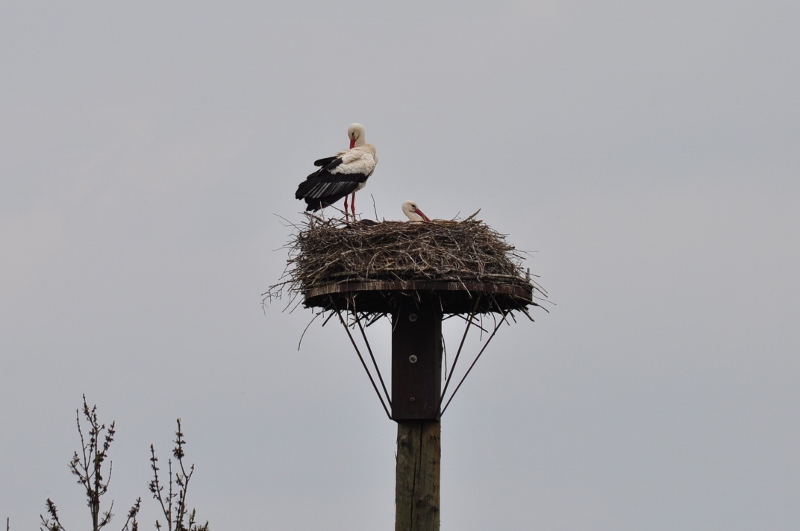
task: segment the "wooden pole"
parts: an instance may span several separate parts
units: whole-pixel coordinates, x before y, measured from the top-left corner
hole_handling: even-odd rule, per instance
[[[395,531],[440,531],[440,464],[441,454],[440,433],[441,425],[439,421],[421,420],[423,421],[398,421],[396,484],[396,518]]]
[[[442,311],[433,301],[414,301],[409,298],[402,303],[393,317],[392,350],[392,417],[398,423],[396,477],[396,531],[438,531],[440,520],[440,465],[441,455],[440,432],[440,409],[442,346]]]
[[[392,418],[397,421],[404,420],[437,420],[439,415],[441,388],[442,342],[442,312],[430,300],[417,304],[410,300],[405,300],[393,317],[392,346]]]

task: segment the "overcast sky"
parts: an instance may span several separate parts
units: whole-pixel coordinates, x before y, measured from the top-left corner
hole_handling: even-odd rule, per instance
[[[550,311],[501,330],[442,419],[442,530],[792,530],[800,528],[800,331],[797,298],[800,287],[800,3],[780,0],[532,1],[509,2],[203,2],[2,2],[0,9],[0,514],[17,531],[36,529],[47,497],[53,498],[69,531],[89,526],[88,511],[67,464],[78,443],[74,417],[84,392],[104,420],[118,422],[109,499],[115,499],[116,530],[134,498],[143,496],[142,529],[152,529],[157,507],[147,494],[149,443],[167,460],[177,417],[182,417],[189,461],[197,464],[189,501],[213,529],[332,530],[393,528],[396,424],[386,418],[341,326],[313,324],[296,350],[312,311],[284,312],[281,303],[262,309],[261,296],[283,271],[289,230],[279,217],[299,222],[303,205],[292,196],[314,160],[347,147],[346,126],[361,122],[381,161],[356,205],[368,216],[401,219],[400,202],[414,198],[429,216],[446,219],[480,210],[482,219],[531,255],[526,264],[550,293]],[[389,329],[372,331],[379,359],[389,361]],[[447,327],[450,349],[460,326]]]

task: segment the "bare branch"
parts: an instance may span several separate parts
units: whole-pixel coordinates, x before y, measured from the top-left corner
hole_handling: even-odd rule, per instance
[[[160,485],[157,462],[153,444],[151,447],[151,468],[153,472],[153,478],[148,485],[150,491],[159,503],[169,531],[208,531],[208,521],[202,526],[198,526],[195,522],[195,509],[189,512],[187,502],[188,486],[194,472],[194,464],[190,465],[188,471],[184,464],[185,450],[186,441],[181,426],[181,420],[177,418],[177,426],[175,445],[172,454],[176,461],[176,469],[173,475],[172,459],[168,459],[168,473],[169,481],[166,495],[163,494],[164,485]],[[155,525],[158,531],[162,529],[161,524],[157,519]],[[188,528],[186,521],[188,516]]]
[[[112,421],[108,428],[98,420],[96,405],[89,407],[84,394],[83,396],[83,408],[76,411],[76,424],[81,446],[80,453],[76,450],[69,462],[70,472],[77,477],[77,483],[83,487],[92,520],[92,531],[98,531],[109,524],[113,517],[113,500],[107,511],[101,511],[101,497],[107,493],[114,465],[109,459],[106,479],[103,465],[106,460],[115,436],[115,422]],[[40,515],[43,531],[65,531],[59,520],[55,504],[49,498],[45,504],[50,518],[46,519]],[[123,531],[138,531],[138,525],[135,518],[138,513],[140,500],[137,501],[129,512]],[[84,426],[81,421],[81,412],[83,417]]]

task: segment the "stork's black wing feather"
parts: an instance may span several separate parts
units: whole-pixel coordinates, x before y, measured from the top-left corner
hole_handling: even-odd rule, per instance
[[[297,199],[304,199],[307,204],[307,210],[315,211],[328,205],[332,204],[358,189],[359,185],[367,179],[367,175],[359,174],[331,174],[326,169],[322,168],[310,176],[299,185],[295,195]]]
[[[314,166],[319,166],[323,167],[327,166],[338,159],[337,165],[341,164],[342,160],[339,156],[334,156],[330,157],[324,158],[314,161]]]

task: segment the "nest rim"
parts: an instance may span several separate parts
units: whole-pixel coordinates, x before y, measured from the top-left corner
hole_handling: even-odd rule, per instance
[[[324,310],[349,309],[369,313],[393,313],[398,307],[400,298],[411,298],[420,302],[424,300],[433,299],[444,314],[456,314],[522,311],[528,306],[540,306],[533,298],[533,285],[522,286],[517,284],[474,281],[398,280],[392,281],[376,280],[374,281],[350,282],[317,286],[304,290],[304,306],[308,308],[319,308]]]

